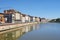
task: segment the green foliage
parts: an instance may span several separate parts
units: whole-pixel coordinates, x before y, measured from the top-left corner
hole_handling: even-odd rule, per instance
[[[60,22],[60,18],[56,18],[58,19],[53,19],[48,22]]]

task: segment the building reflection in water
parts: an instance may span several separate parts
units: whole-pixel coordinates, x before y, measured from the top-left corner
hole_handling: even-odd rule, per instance
[[[31,31],[39,29],[39,24],[37,24],[35,25],[24,26],[19,30],[14,31],[3,33],[5,34],[0,34],[0,40],[16,40],[22,36],[26,33],[30,32]]]
[[[35,25],[33,25],[33,30],[36,30],[40,28],[39,24]]]

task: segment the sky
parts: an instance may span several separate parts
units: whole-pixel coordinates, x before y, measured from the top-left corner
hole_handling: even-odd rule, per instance
[[[4,12],[2,11],[9,9],[14,9],[23,13],[24,14],[30,15],[33,16],[37,16],[38,17],[51,19],[54,18],[60,18],[60,0],[0,0],[0,12]]]

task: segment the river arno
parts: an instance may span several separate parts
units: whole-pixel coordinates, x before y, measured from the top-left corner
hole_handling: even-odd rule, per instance
[[[34,25],[31,31],[26,33],[19,38],[17,39],[20,40],[60,40],[60,23],[46,23],[42,24],[38,24],[38,25],[34,27]]]

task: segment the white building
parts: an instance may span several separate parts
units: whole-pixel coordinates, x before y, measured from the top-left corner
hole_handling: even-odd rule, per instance
[[[29,22],[30,19],[28,15],[26,15],[25,18],[25,22]]]
[[[33,22],[35,22],[35,17],[33,17]]]
[[[21,14],[21,19],[22,23],[25,23],[25,17],[26,15],[25,14]]]
[[[29,15],[28,16],[28,22],[32,22],[29,20],[31,19]]]
[[[15,23],[21,23],[21,12],[16,12],[14,13],[15,17]]]

